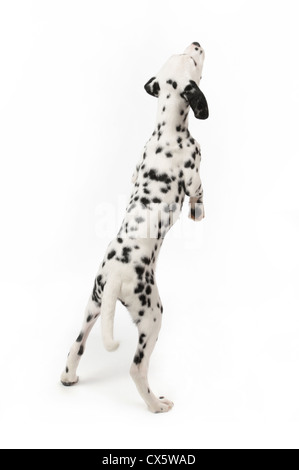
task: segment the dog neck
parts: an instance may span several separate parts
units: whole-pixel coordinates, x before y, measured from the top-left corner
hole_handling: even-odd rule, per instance
[[[172,90],[168,92],[164,92],[160,94],[158,101],[158,107],[156,125],[155,131],[158,135],[158,139],[163,134],[172,134],[180,132],[188,131],[188,122],[189,104]]]

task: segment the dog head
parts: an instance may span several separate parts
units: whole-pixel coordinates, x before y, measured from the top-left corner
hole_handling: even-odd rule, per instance
[[[183,54],[174,55],[167,61],[158,74],[147,82],[144,87],[147,92],[151,95],[157,97],[166,93],[168,94],[171,87],[171,94],[175,96],[179,99],[185,100],[191,107],[196,118],[201,119],[207,119],[209,115],[207,100],[198,86],[202,76],[202,71],[205,55],[204,51],[198,42],[194,42],[186,48]]]

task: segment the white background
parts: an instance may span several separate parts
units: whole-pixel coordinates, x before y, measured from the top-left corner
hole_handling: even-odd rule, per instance
[[[299,241],[298,176],[299,37],[297,0],[234,0],[68,1],[1,1],[0,6],[1,253],[0,274],[1,296],[1,399],[0,446],[6,448],[183,448],[299,447],[299,300],[298,295]],[[152,389],[176,402],[171,413],[152,416],[142,402],[128,374],[137,339],[135,328],[123,306],[117,306],[116,336],[122,343],[117,353],[104,352],[100,339],[100,323],[95,326],[80,366],[80,385],[68,390],[58,383],[69,347],[79,332],[84,308],[109,239],[116,234],[117,225],[103,234],[102,204],[110,204],[114,212],[130,192],[130,177],[143,145],[153,130],[157,101],[145,93],[142,87],[172,53],[180,53],[193,41],[199,41],[207,51],[201,86],[210,106],[210,118],[204,122],[190,118],[191,133],[201,142],[206,219],[197,225],[183,216],[187,237],[169,235],[162,248],[157,275],[165,312],[163,327],[151,362],[150,376]]]

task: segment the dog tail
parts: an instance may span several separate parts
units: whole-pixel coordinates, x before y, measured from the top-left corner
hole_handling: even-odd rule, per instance
[[[113,333],[114,325],[114,321],[116,302],[119,296],[121,283],[115,279],[111,279],[107,281],[103,294],[101,309],[101,317],[102,337],[105,348],[109,351],[115,351],[119,346],[119,342],[115,341]]]

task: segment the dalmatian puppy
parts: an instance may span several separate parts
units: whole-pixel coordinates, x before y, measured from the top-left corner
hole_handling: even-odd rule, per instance
[[[189,202],[190,208],[189,217],[197,222],[204,217],[202,185],[199,172],[201,156],[200,147],[188,130],[188,114],[191,107],[197,119],[206,119],[209,113],[206,99],[199,87],[204,59],[204,51],[198,42],[194,42],[181,54],[172,56],[161,69],[159,73],[145,84],[145,90],[151,95],[158,98],[158,111],[155,129],[143,150],[141,159],[137,165],[132,180],[133,188],[124,219],[117,236],[110,244],[97,274],[92,292],[86,308],[83,324],[79,336],[71,348],[61,380],[63,385],[70,386],[79,382],[76,372],[80,359],[83,354],[88,336],[97,319],[101,315],[103,343],[108,351],[115,351],[120,344],[114,339],[113,330],[115,308],[117,300],[127,307],[138,330],[138,342],[137,349],[130,372],[140,394],[150,411],[157,413],[169,411],[174,404],[164,397],[157,397],[150,388],[148,381],[148,373],[149,361],[160,331],[163,309],[155,278],[155,272],[158,255],[166,233],[178,218],[186,195],[190,198]]]

